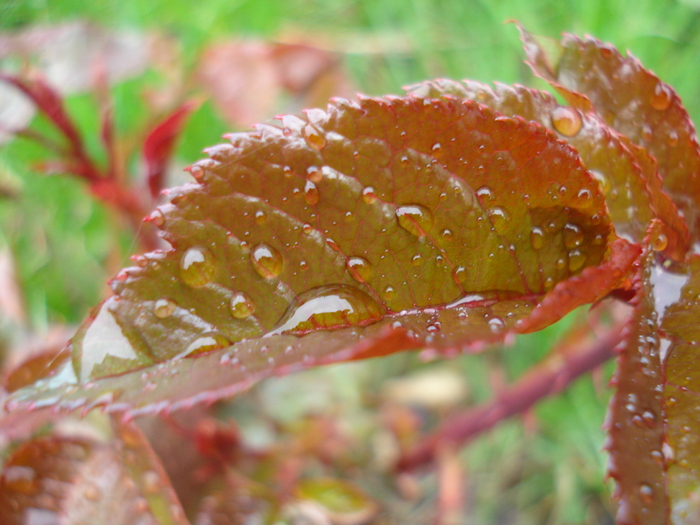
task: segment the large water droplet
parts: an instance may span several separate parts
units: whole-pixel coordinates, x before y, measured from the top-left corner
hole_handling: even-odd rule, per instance
[[[363,189],[362,194],[363,201],[367,204],[372,204],[377,201],[377,196],[375,190],[372,186],[368,186]]]
[[[228,347],[232,344],[225,336],[217,332],[212,332],[210,333],[206,333],[200,336],[189,345],[185,353],[188,358]]]
[[[280,253],[273,247],[265,243],[258,243],[250,253],[250,258],[254,268],[259,275],[266,279],[272,279],[278,276],[281,272],[283,268],[283,259]]]
[[[561,134],[568,137],[575,136],[580,130],[582,126],[582,119],[580,113],[574,108],[563,106],[559,106],[552,111],[551,119],[554,129]]]
[[[425,206],[418,204],[406,204],[398,207],[395,212],[400,226],[410,233],[418,237],[423,237],[428,233],[433,224],[434,220],[431,211]]]
[[[656,251],[660,252],[667,248],[668,242],[667,236],[663,233],[659,233],[656,237],[652,242],[652,248]]]
[[[304,191],[305,196],[306,200],[309,205],[314,206],[319,202],[319,192],[317,186],[311,180],[307,180],[305,184]]]
[[[154,302],[153,312],[156,317],[161,319],[166,318],[173,314],[178,305],[172,300],[168,298],[161,298]]]
[[[347,259],[346,263],[346,267],[353,278],[357,281],[361,283],[368,281],[371,276],[371,265],[364,257],[355,256]]]
[[[275,328],[266,335],[289,334],[300,336],[316,330],[331,330],[353,326],[365,326],[376,322],[383,318],[384,312],[381,306],[371,297],[364,292],[352,286],[337,284],[318,287],[300,294],[290,306]]]
[[[213,277],[216,270],[216,261],[214,256],[207,248],[201,247],[191,247],[183,253],[180,263],[180,273],[182,278],[185,283],[192,287],[198,288],[203,286],[210,282]]]
[[[572,223],[567,223],[564,227],[563,236],[565,245],[567,249],[572,249],[580,246],[584,239],[584,235],[580,227]]]
[[[244,292],[235,292],[231,299],[230,307],[233,317],[239,319],[244,319],[252,315],[255,311],[255,305],[252,300]]]
[[[320,151],[326,146],[327,142],[325,137],[316,127],[311,124],[307,124],[302,130],[302,134],[307,144],[312,148],[318,151]]]
[[[533,227],[531,230],[531,242],[534,249],[537,250],[541,249],[544,245],[545,236],[544,232],[541,228],[537,227]]]
[[[672,100],[672,93],[670,87],[664,83],[659,81],[656,85],[654,90],[649,99],[651,106],[655,109],[661,111],[668,109],[670,107]]]

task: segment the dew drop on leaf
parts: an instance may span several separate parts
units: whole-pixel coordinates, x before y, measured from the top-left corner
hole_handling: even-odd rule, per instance
[[[461,266],[456,266],[452,273],[453,277],[453,279],[458,283],[463,283],[467,278],[467,271],[465,267]]]
[[[302,130],[302,134],[307,144],[312,148],[318,151],[320,151],[326,146],[327,142],[325,137],[311,124],[307,124]]]
[[[442,238],[447,241],[452,241],[454,237],[452,230],[445,228],[441,233]]]
[[[653,92],[649,99],[651,105],[655,110],[664,111],[670,107],[672,100],[672,96],[671,89],[664,82],[658,82],[655,87]]]
[[[264,211],[260,210],[257,210],[255,214],[255,221],[258,225],[262,225],[266,224],[267,220],[267,217]]]
[[[156,317],[162,319],[171,316],[177,307],[177,304],[172,300],[168,298],[161,298],[154,302],[153,312]]]
[[[564,228],[563,236],[564,238],[564,243],[567,249],[572,249],[580,246],[584,239],[584,235],[580,227],[576,225],[571,223],[567,223]]]
[[[188,347],[185,353],[186,357],[191,357],[228,347],[232,344],[225,336],[217,332],[212,332],[210,333],[206,333],[196,338]]]
[[[486,205],[493,201],[494,197],[491,189],[487,186],[481,186],[476,192],[477,197],[482,205]]]
[[[308,180],[314,183],[318,183],[323,179],[323,174],[321,170],[316,166],[311,166],[307,168],[307,180]]]
[[[231,312],[234,318],[240,319],[244,319],[252,315],[255,311],[255,305],[251,299],[244,292],[237,292],[232,295],[230,306]]]
[[[552,111],[551,119],[554,129],[561,134],[568,137],[573,137],[579,132],[582,126],[582,121],[580,113],[574,108],[566,106],[559,106]]]
[[[159,228],[163,226],[165,222],[164,215],[160,209],[156,209],[148,216],[147,220]]]
[[[579,203],[579,207],[583,208],[587,208],[591,206],[593,201],[590,189],[585,188],[578,191],[577,197],[580,199]]]
[[[505,209],[497,206],[492,208],[488,209],[488,214],[494,228],[498,234],[503,234],[506,230],[509,215]]]
[[[306,200],[309,205],[314,206],[319,202],[319,192],[317,187],[315,183],[308,179],[305,184],[304,191],[305,196]]]
[[[421,237],[425,236],[432,226],[434,221],[433,215],[429,209],[422,205],[418,204],[407,204],[398,207],[395,212],[400,226],[410,233],[417,237]]]
[[[335,284],[314,288],[299,295],[291,304],[275,328],[268,335],[284,334],[301,335],[321,329],[330,330],[353,326],[365,326],[376,322],[382,319],[384,315],[383,308],[370,296],[354,286]]]
[[[259,275],[266,279],[272,279],[278,276],[281,272],[283,268],[283,259],[280,253],[274,248],[265,243],[259,243],[254,248],[250,254],[250,258],[254,268]]]
[[[581,250],[575,249],[570,251],[568,255],[569,259],[568,263],[569,271],[574,272],[578,270],[585,264],[586,258],[585,254]]]
[[[416,267],[420,266],[422,263],[422,258],[420,254],[417,254],[413,256],[411,260],[411,264]]]
[[[368,204],[372,204],[377,201],[377,196],[375,192],[375,190],[372,186],[368,186],[363,189],[362,193],[362,197],[365,203]]]
[[[667,236],[663,233],[659,233],[653,241],[652,243],[652,247],[654,250],[659,252],[664,250],[668,246],[668,241]]]
[[[371,265],[365,258],[356,256],[348,258],[346,263],[346,267],[353,278],[357,281],[361,283],[368,281],[371,276]]]
[[[180,271],[183,281],[190,286],[196,288],[201,287],[210,282],[216,270],[216,261],[214,256],[207,248],[199,247],[191,247],[183,253],[180,263]]]
[[[396,293],[394,288],[390,285],[388,285],[384,288],[383,295],[386,301],[387,300],[392,300],[395,296]]]
[[[439,159],[444,153],[444,151],[440,143],[436,143],[432,146],[431,151],[432,155],[437,159]]]
[[[590,170],[590,173],[596,181],[598,181],[602,194],[608,194],[611,188],[611,183],[609,179],[606,175],[601,172],[597,170]]]
[[[642,502],[646,504],[651,504],[653,501],[653,490],[651,486],[647,484],[643,483],[639,486],[639,496]]]
[[[545,235],[542,229],[538,227],[533,227],[531,230],[531,241],[532,245],[535,250],[539,250],[544,246]]]

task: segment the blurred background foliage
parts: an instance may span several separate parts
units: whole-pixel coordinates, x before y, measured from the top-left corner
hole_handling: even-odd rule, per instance
[[[514,18],[535,34],[557,37],[563,31],[591,35],[630,51],[678,91],[696,122],[700,115],[700,3],[695,0],[328,0],[100,0],[6,0],[0,3],[0,68],[17,72],[29,62],[49,73],[59,67],[67,84],[88,67],[84,63],[56,65],[71,50],[60,48],[48,29],[81,20],[122,42],[114,68],[120,70],[110,88],[116,124],[124,150],[137,146],[146,126],[189,96],[201,97],[202,104],[192,116],[180,141],[169,184],[188,180],[181,168],[201,157],[200,149],[218,142],[225,131],[247,128],[255,120],[267,121],[279,112],[295,112],[310,104],[318,105],[330,95],[401,93],[401,86],[438,76],[543,86],[524,65],[516,28],[503,22]],[[106,292],[105,283],[139,247],[134,232],[118,214],[94,199],[79,179],[38,174],[31,166],[50,157],[41,146],[17,138],[0,146],[0,332],[4,348],[22,346],[29,336],[46,334],[52,326],[78,323]],[[458,408],[488,399],[499,386],[510,382],[541,357],[569,324],[582,318],[577,314],[543,333],[524,337],[503,351],[425,365],[413,354],[364,363],[331,367],[269,382],[222,408],[222,417],[235,416],[249,442],[263,446],[291,429],[295,420],[323,413],[341,421],[353,447],[374,458],[393,453],[385,419],[395,405],[411,407],[426,429]],[[600,375],[579,380],[562,394],[547,400],[520,421],[509,421],[481,437],[459,454],[464,482],[463,523],[586,524],[610,523],[609,485],[605,485],[602,424],[609,392],[605,387],[612,366]],[[64,91],[70,108],[94,157],[104,159],[100,149],[98,103],[89,81]],[[463,384],[436,405],[417,389],[422,373],[449,374]],[[420,495],[409,507],[415,523],[426,523],[422,500],[435,492],[435,477],[427,474],[414,479]],[[324,51],[309,62],[270,47],[270,43],[300,44]],[[228,85],[216,85],[222,78],[244,79],[250,89],[233,86],[239,97],[237,109],[221,98]],[[27,52],[16,37],[31,31],[50,36]],[[143,171],[138,153],[125,159],[132,181],[138,183]],[[244,58],[231,69],[239,77],[227,78],[225,58],[239,52]],[[46,122],[36,117],[33,127],[48,130]],[[400,395],[397,380],[414,393]],[[310,81],[293,84],[297,74]],[[382,461],[367,461],[380,470]]]

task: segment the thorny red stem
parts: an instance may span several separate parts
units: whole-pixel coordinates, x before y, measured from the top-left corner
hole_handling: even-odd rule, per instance
[[[561,391],[578,377],[604,363],[613,356],[613,351],[622,339],[621,330],[616,326],[594,345],[583,344],[568,348],[563,352],[552,353],[542,362],[529,370],[523,377],[497,395],[492,401],[465,411],[451,419],[400,458],[396,466],[397,471],[409,471],[433,462],[439,450],[446,446],[462,446],[481,433],[493,427],[501,421],[513,415],[522,413],[543,398]]]

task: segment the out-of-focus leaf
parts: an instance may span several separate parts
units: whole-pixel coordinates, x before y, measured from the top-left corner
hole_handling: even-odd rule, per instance
[[[649,232],[647,252],[640,259],[637,265],[637,274],[634,284],[636,294],[631,303],[634,309],[624,329],[622,343],[615,348],[618,354],[616,371],[611,383],[617,388],[611,400],[605,425],[609,437],[605,447],[609,454],[608,475],[617,481],[614,495],[618,500],[617,525],[649,524],[665,525],[669,510],[666,489],[665,462],[663,451],[665,410],[663,396],[663,375],[661,363],[657,322],[652,285],[650,278],[654,254],[651,248],[652,240],[660,234],[661,225],[656,220]]]
[[[177,523],[171,520],[163,521],[164,515],[154,515],[148,503],[125,472],[117,451],[111,446],[80,438],[48,437],[26,442],[12,454],[5,464],[0,477],[0,516],[4,525],[24,525],[33,523],[69,525],[107,523],[118,525]]]
[[[675,91],[647,69],[632,55],[623,56],[612,46],[591,37],[581,38],[565,33],[560,43],[545,49],[537,38],[520,28],[526,54],[533,71],[547,81],[573,106],[585,112],[596,112],[605,123],[624,135],[632,142],[647,149],[658,163],[658,169],[668,193],[685,216],[694,238],[698,235],[698,205],[700,201],[700,152],[693,123]]]
[[[424,96],[439,96],[450,95],[465,99],[475,100],[511,117],[517,116],[540,123],[556,133],[576,149],[585,165],[599,181],[617,232],[635,242],[642,242],[651,219],[656,217],[665,224],[664,234],[667,240],[664,254],[681,262],[688,247],[688,228],[673,202],[664,191],[654,160],[648,156],[645,150],[631,145],[626,137],[620,135],[606,124],[594,113],[581,112],[574,107],[560,106],[554,97],[548,93],[523,87],[498,84],[492,89],[486,85],[472,81],[437,80],[412,86],[410,92]],[[566,187],[561,185],[559,191],[566,192]]]
[[[282,117],[282,127],[261,126],[254,132],[232,135],[230,144],[208,149],[211,158],[189,168],[198,181],[170,192],[171,201],[150,216],[174,248],[166,253],[154,252],[137,259],[138,266],[122,271],[113,282],[115,296],[96,308],[72,340],[72,369],[17,392],[11,406],[60,406],[67,409],[100,403],[135,413],[177,408],[235,393],[263,376],[330,361],[370,357],[418,347],[458,351],[500,340],[511,330],[530,331],[546,326],[581,304],[598,300],[622,284],[640,248],[615,238],[597,181],[586,172],[572,149],[537,124],[508,118],[470,101],[398,98],[335,102],[327,111],[309,110],[304,118]]]
[[[143,155],[146,166],[146,174],[148,186],[152,197],[157,198],[163,188],[163,184],[167,168],[175,142],[192,111],[196,109],[197,103],[191,100],[184,103],[150,131],[144,140]]]
[[[661,323],[661,329],[666,337],[661,340],[662,355],[665,359],[665,387],[666,431],[668,496],[670,500],[672,524],[677,525],[690,525],[700,521],[700,405],[697,400],[700,393],[700,355],[697,350],[700,339],[698,297],[700,293],[700,257],[694,255],[688,264],[689,270],[680,293],[680,300],[666,308]]]

